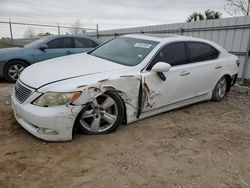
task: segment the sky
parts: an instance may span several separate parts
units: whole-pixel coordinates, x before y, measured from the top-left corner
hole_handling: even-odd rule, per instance
[[[104,30],[120,28],[124,28],[140,26],[166,24],[172,23],[185,22],[186,18],[195,11],[203,12],[207,9],[211,9],[222,12],[222,17],[230,17],[224,10],[225,0],[188,0],[190,1],[184,0],[0,0],[0,21],[7,21],[10,19],[14,22],[18,22],[33,23],[72,26],[78,19],[82,27],[95,28],[97,23],[100,30]],[[25,30],[29,30],[30,26],[19,26],[13,25],[13,32],[14,38],[19,38],[24,37]],[[9,37],[9,25],[0,23],[0,37]],[[50,31],[48,32],[57,33],[56,29],[36,27],[32,27],[35,33]],[[70,32],[66,29],[63,29],[61,33]]]

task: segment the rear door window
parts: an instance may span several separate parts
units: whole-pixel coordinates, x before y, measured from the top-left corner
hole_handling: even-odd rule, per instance
[[[188,59],[190,63],[194,62],[198,62],[211,60],[215,59],[219,56],[219,52],[216,49],[209,45],[205,43],[199,42],[187,42],[188,51],[189,56]]]

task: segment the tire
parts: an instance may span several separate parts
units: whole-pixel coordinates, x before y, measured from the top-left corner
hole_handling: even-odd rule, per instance
[[[212,100],[218,102],[224,99],[225,96],[227,91],[227,81],[226,76],[222,76],[224,77],[221,77],[219,81],[217,83],[213,91]]]
[[[79,114],[76,120],[76,124],[78,129],[82,132],[89,135],[106,134],[110,133],[115,131],[122,122],[124,117],[124,107],[123,102],[119,95],[114,92],[109,91],[99,96],[86,106]]]
[[[17,80],[22,71],[28,66],[28,64],[22,61],[10,61],[12,62],[8,62],[5,66],[3,71],[5,79],[10,82],[13,83],[15,83]]]

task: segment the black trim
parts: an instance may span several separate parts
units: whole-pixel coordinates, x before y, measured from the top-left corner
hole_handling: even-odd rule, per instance
[[[138,100],[138,108],[137,115],[137,119],[140,117],[142,106],[143,90],[142,85],[142,76],[141,76],[139,89]]]
[[[229,53],[239,56],[246,56],[248,54],[245,52],[238,52],[232,51],[228,51]]]

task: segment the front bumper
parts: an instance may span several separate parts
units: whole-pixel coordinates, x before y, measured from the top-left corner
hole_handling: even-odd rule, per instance
[[[30,104],[36,97],[41,95],[35,92],[23,103],[21,104],[16,100],[14,92],[11,97],[12,102],[12,106],[14,113],[14,115],[18,123],[31,134],[41,139],[48,141],[68,141],[72,139],[72,133],[75,120],[82,108],[81,106],[74,106],[68,105],[53,107],[41,107]],[[40,131],[46,129],[53,130],[53,133],[47,133]]]

